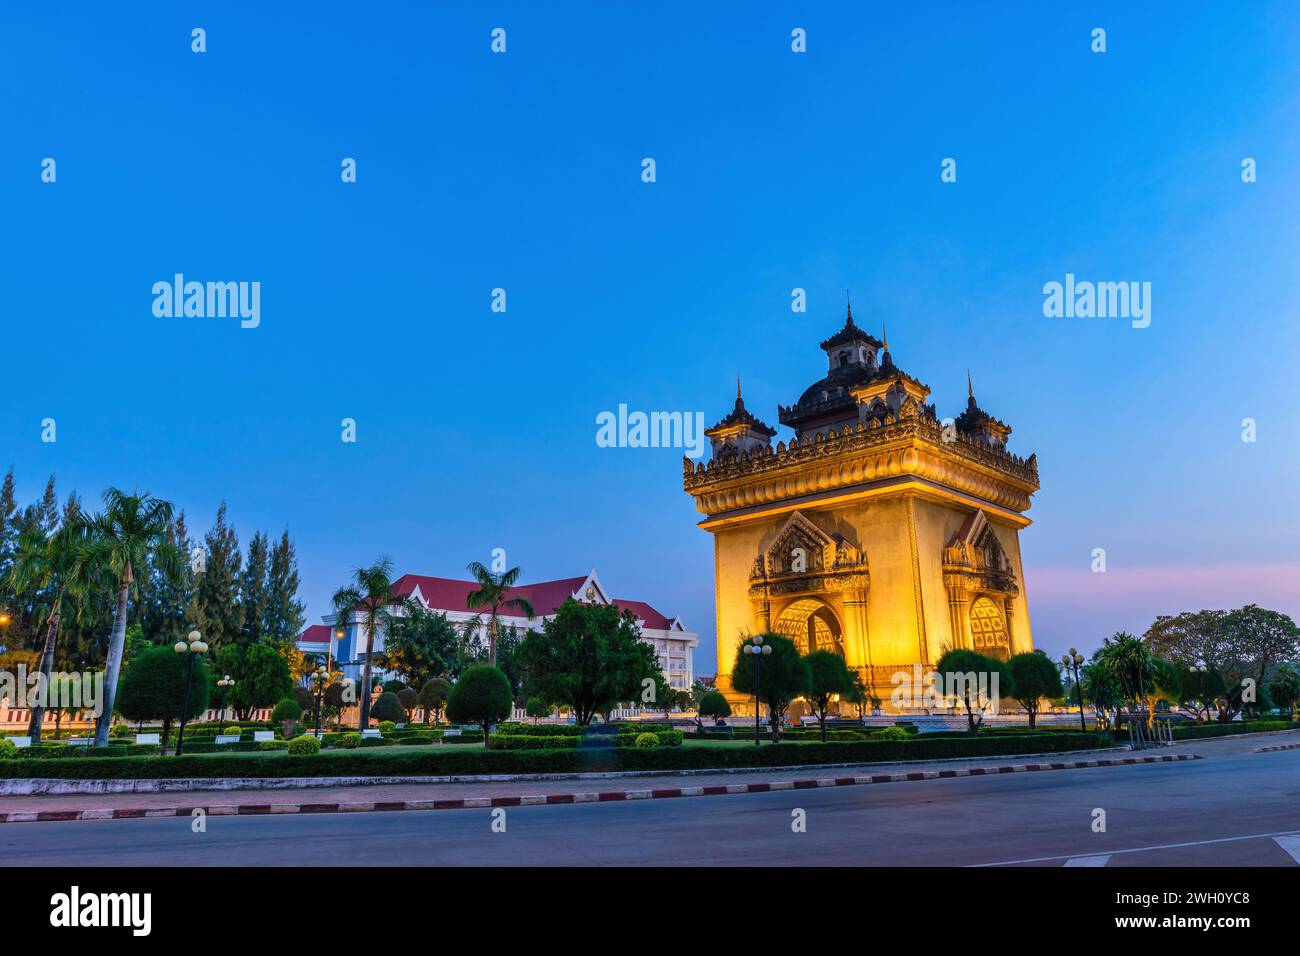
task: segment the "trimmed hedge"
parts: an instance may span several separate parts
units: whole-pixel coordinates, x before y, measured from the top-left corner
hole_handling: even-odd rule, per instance
[[[1241,734],[1279,731],[1300,728],[1300,722],[1276,720],[1272,721],[1247,721],[1227,723],[1192,724],[1175,725],[1173,729],[1173,739],[1196,739]]]
[[[111,745],[103,748],[85,747],[70,747],[63,744],[36,744],[18,751],[22,755],[22,759],[45,760],[124,758],[134,756],[158,755],[161,751],[160,745],[137,745],[128,742]]]
[[[552,724],[534,724],[514,722],[502,722],[497,725],[496,733],[511,736],[581,736],[589,734],[597,727],[614,727],[618,729],[618,735],[637,734],[644,732],[657,733],[673,730],[671,726],[665,723],[637,722],[624,722],[602,725]]]
[[[555,773],[616,770],[637,771],[692,769],[715,769],[963,758],[1081,750],[1112,745],[1108,735],[1080,733],[964,739],[774,744],[759,748],[731,747],[607,747],[524,750],[445,750],[413,752],[395,747],[381,755],[345,752],[303,757],[287,755],[273,758],[251,755],[187,755],[163,759],[134,757],[109,760],[81,757],[49,761],[24,759],[0,761],[0,778],[55,777],[65,779],[140,779],[250,777],[432,775],[514,773]],[[261,747],[284,748],[282,740]]]
[[[488,744],[488,749],[495,750],[594,749],[614,747],[635,747],[639,738],[647,735],[655,737],[659,746],[672,747],[681,746],[683,736],[681,731],[665,730],[660,732],[622,733],[615,735],[562,735],[536,736],[493,733]]]

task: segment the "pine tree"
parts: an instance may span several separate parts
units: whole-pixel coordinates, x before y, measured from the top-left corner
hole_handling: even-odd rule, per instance
[[[195,574],[191,570],[191,553],[192,544],[187,535],[184,513],[182,511],[168,527],[168,539],[183,557],[183,566],[180,580],[171,582],[157,566],[150,567],[147,579],[147,592],[142,598],[140,619],[143,643],[150,645],[170,645],[184,638],[190,627],[186,612],[193,595]]]
[[[49,478],[41,501],[34,508],[32,520],[40,529],[46,535],[50,534],[57,526],[59,515],[58,503],[55,488],[55,477],[52,473]]]
[[[264,620],[264,632],[272,643],[283,645],[296,639],[305,624],[305,606],[297,598],[299,578],[295,549],[286,529],[271,551],[268,585],[268,598]]]
[[[18,530],[16,518],[17,508],[13,470],[11,466],[0,486],[0,611],[13,611],[15,603],[13,590],[10,579],[15,555]],[[12,639],[12,635],[7,634],[2,637],[6,640]]]
[[[186,613],[186,624],[201,631],[205,639],[215,650],[227,643],[239,643],[242,637],[243,609],[239,603],[238,596],[242,557],[236,532],[225,523],[226,505],[223,501],[217,512],[217,522],[204,538],[206,549],[204,570],[198,574],[195,588]]]
[[[65,525],[69,524],[73,520],[81,513],[80,497],[74,491],[69,493],[64,505],[61,522]]]
[[[39,649],[43,644],[44,631],[40,621],[44,613],[43,594],[29,588],[20,592],[14,589],[10,576],[17,557],[18,541],[23,534],[29,532],[42,538],[48,537],[57,525],[58,507],[54,476],[50,475],[41,500],[23,508],[5,522],[7,527],[12,529],[13,535],[7,556],[8,562],[4,570],[6,594],[0,600],[11,615],[11,622],[5,636],[9,646]]]
[[[243,624],[240,642],[244,644],[260,643],[263,639],[266,613],[269,602],[268,564],[269,556],[269,544],[267,534],[256,531],[249,544],[247,561],[241,582],[240,597],[243,613]]]

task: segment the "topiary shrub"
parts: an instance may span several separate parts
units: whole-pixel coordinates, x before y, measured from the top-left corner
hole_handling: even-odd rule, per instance
[[[912,739],[912,734],[902,727],[888,727],[872,732],[870,736],[874,739],[883,740],[905,741]]]
[[[659,746],[659,737],[656,733],[646,733],[638,734],[635,739],[635,746],[638,748],[653,748]]]
[[[419,695],[412,687],[406,687],[397,692],[399,700],[405,711],[409,714],[415,711],[419,706]]]
[[[131,736],[132,732],[129,725],[123,723],[119,723],[113,725],[110,729],[109,734],[110,738],[125,738]]]
[[[727,700],[719,691],[708,691],[701,696],[697,711],[700,717],[712,717],[716,719],[724,719],[732,715],[732,710]]]
[[[301,735],[290,740],[287,747],[289,754],[297,756],[308,755],[313,755],[319,753],[321,746],[320,741],[313,736],[307,735]]]
[[[369,716],[376,721],[406,722],[407,714],[395,692],[386,691],[376,700]]]
[[[479,664],[470,667],[464,672],[453,687],[447,703],[448,718],[457,723],[474,723],[482,726],[484,739],[488,736],[491,725],[510,716],[514,701],[514,695],[508,679],[502,671],[490,664]]]
[[[280,723],[286,721],[296,721],[302,717],[302,709],[296,700],[289,698],[284,698],[277,703],[271,716],[272,723]]]
[[[397,729],[396,723],[391,720],[383,720],[379,722],[378,728],[382,734],[387,734],[395,732]]]
[[[241,727],[237,726],[226,727],[223,733],[227,735],[242,735],[243,731]]]
[[[270,741],[261,741],[256,743],[256,749],[259,751],[273,751],[284,750],[288,748],[289,744],[282,740],[274,740]]]
[[[362,739],[360,733],[345,733],[339,740],[338,744],[341,749],[355,749],[360,747]]]
[[[18,754],[18,747],[11,741],[4,738],[0,738],[0,759],[16,759]]]

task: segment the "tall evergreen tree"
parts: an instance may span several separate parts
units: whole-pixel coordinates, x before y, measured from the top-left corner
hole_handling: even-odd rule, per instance
[[[184,638],[190,628],[186,612],[193,595],[195,575],[191,566],[191,553],[192,543],[188,537],[184,515],[182,511],[168,527],[167,539],[182,559],[182,568],[177,576],[171,577],[155,564],[149,568],[147,594],[141,605],[140,621],[143,644],[168,646]]]
[[[268,584],[268,601],[265,609],[263,630],[269,641],[282,645],[294,640],[301,631],[305,623],[305,605],[298,599],[299,575],[295,550],[286,529],[271,550]]]
[[[256,531],[249,543],[247,560],[240,584],[240,598],[243,614],[240,643],[246,645],[261,643],[264,637],[265,616],[269,601],[268,581],[269,569],[269,546],[267,534]]]
[[[10,646],[36,650],[43,646],[43,621],[45,606],[42,593],[30,583],[30,578],[13,577],[8,583],[9,592],[3,601],[12,618],[7,637]],[[50,475],[41,499],[22,508],[8,523],[14,531],[7,567],[10,576],[20,559],[23,540],[47,539],[58,524],[58,508],[54,476]]]
[[[0,486],[0,611],[16,616],[16,591],[11,582],[17,545],[18,530],[16,518],[17,510],[14,476],[12,466]],[[0,633],[0,644],[6,649],[19,647],[21,634],[11,624]]]
[[[238,600],[242,557],[236,532],[226,524],[226,505],[223,501],[218,510],[216,523],[204,538],[206,549],[204,568],[198,575],[186,615],[187,625],[201,631],[209,645],[218,651],[225,643],[239,643],[242,637],[243,609]]]
[[[35,504],[29,520],[43,534],[48,536],[58,524],[59,516],[58,502],[55,487],[55,477],[52,473],[49,477],[41,500]]]

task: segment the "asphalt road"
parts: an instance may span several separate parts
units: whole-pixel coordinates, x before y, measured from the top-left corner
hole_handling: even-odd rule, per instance
[[[190,820],[174,818],[4,825],[0,830],[0,860],[52,866],[203,865],[243,866],[372,865],[919,865],[1294,866],[1300,856],[1300,750],[1267,754],[1243,753],[1187,762],[727,796],[512,808],[504,811],[505,832],[493,832],[494,810],[473,810],[208,818],[206,833],[192,833]],[[1106,832],[1092,831],[1097,809],[1105,811]],[[797,810],[805,811],[806,832],[793,832]]]

